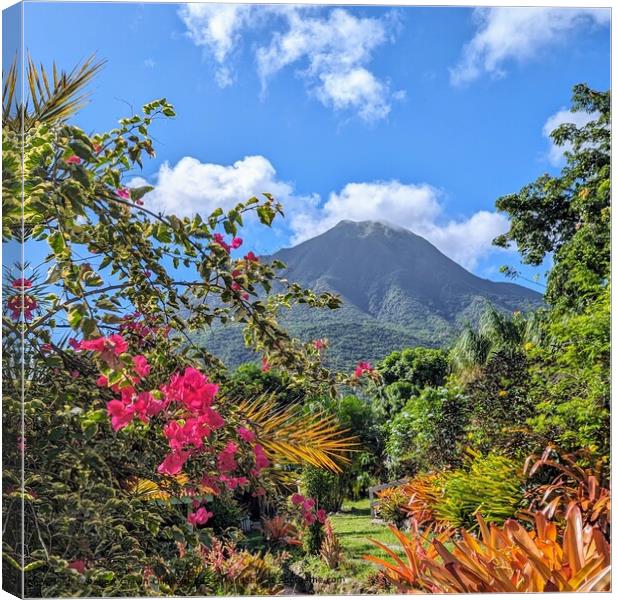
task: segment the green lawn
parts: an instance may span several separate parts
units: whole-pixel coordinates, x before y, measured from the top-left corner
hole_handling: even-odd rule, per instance
[[[369,500],[365,499],[358,501],[346,501],[343,506],[342,511],[330,516],[330,521],[344,548],[348,559],[353,562],[360,571],[367,572],[377,567],[362,559],[363,554],[371,554],[383,558],[388,558],[385,552],[370,542],[368,538],[372,538],[385,544],[395,550],[401,549],[395,537],[390,531],[386,525],[373,523],[371,518]]]

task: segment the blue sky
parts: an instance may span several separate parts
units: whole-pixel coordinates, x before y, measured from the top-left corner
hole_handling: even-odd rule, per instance
[[[219,204],[226,207],[262,191],[272,192],[286,204],[287,220],[271,234],[250,226],[246,239],[258,252],[268,252],[318,234],[341,219],[377,218],[403,225],[426,237],[452,258],[482,276],[500,280],[499,265],[519,265],[515,254],[491,249],[490,240],[508,225],[494,210],[495,198],[517,190],[544,172],[559,172],[560,154],[546,138],[547,129],[566,120],[584,123],[584,115],[567,114],[572,86],[582,81],[597,89],[607,89],[610,81],[609,11],[509,8],[486,9],[446,8],[206,6],[202,5],[73,3],[27,3],[25,9],[25,43],[34,59],[68,68],[93,52],[108,61],[93,87],[92,101],[74,120],[90,133],[112,128],[117,120],[154,98],[165,96],[176,106],[177,119],[156,125],[157,155],[137,176],[158,185],[147,201],[159,209],[187,215],[197,211],[203,215]]]

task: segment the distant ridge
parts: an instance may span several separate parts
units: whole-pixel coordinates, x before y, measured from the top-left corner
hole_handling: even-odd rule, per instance
[[[513,283],[491,281],[474,275],[443,254],[427,240],[399,226],[373,221],[354,222],[345,220],[324,233],[290,248],[283,249],[263,260],[279,259],[288,266],[283,274],[287,279],[318,291],[330,291],[343,297],[343,308],[334,311],[297,308],[281,317],[293,334],[305,340],[327,337],[330,341],[329,360],[332,367],[348,368],[359,360],[378,360],[393,350],[416,345],[441,346],[450,343],[466,322],[474,323],[489,304],[503,311],[526,311],[542,305],[542,296],[537,292]],[[251,359],[251,353],[241,347],[240,337],[227,330],[209,333],[205,344],[231,366]]]

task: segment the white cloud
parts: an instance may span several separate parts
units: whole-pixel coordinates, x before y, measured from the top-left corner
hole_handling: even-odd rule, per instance
[[[192,3],[183,5],[179,10],[180,17],[186,25],[190,39],[198,46],[202,46],[211,53],[217,64],[215,74],[217,82],[220,87],[225,87],[233,83],[233,77],[231,69],[225,64],[233,48],[239,41],[242,29],[249,24],[254,8],[249,5]]]
[[[393,96],[386,81],[381,80],[366,68],[376,48],[388,41],[390,20],[373,18],[359,18],[342,9],[334,9],[326,17],[310,16],[302,12],[288,12],[288,31],[275,33],[269,46],[259,48],[257,52],[258,69],[264,88],[270,78],[286,67],[295,64],[305,68],[301,72],[309,88],[324,105],[339,109],[354,109],[365,121],[373,121],[386,117],[390,110]]]
[[[289,6],[190,4],[182,7],[179,13],[187,28],[189,37],[197,45],[203,47],[216,64],[215,76],[219,85],[225,87],[233,82],[232,52],[242,44],[242,34],[268,25],[270,39],[256,48],[255,57],[263,93],[271,79],[288,67],[296,67],[297,73],[304,81],[310,93],[323,104],[338,110],[354,110],[365,122],[386,118],[391,109],[391,102],[404,98],[404,91],[391,91],[388,82],[380,78],[368,68],[378,47],[391,40],[396,23],[395,17],[371,18],[357,17],[341,7],[330,10],[324,15],[313,7]]]
[[[343,220],[361,221],[370,220],[392,223],[408,229],[426,238],[447,255],[467,268],[472,269],[495,248],[491,244],[493,238],[507,230],[508,223],[506,218],[496,213],[485,211],[476,212],[468,218],[448,219],[444,217],[440,191],[427,183],[407,184],[395,181],[347,183],[340,192],[331,192],[324,203],[318,194],[307,196],[296,193],[293,185],[278,178],[274,166],[264,156],[248,156],[230,165],[203,163],[193,157],[184,157],[175,165],[163,164],[152,183],[156,189],[145,197],[146,206],[154,210],[187,217],[198,212],[204,217],[218,207],[228,210],[240,202],[264,192],[271,193],[284,204],[286,219],[277,223],[278,232],[289,237],[291,243],[295,244],[324,232]],[[129,185],[144,185],[145,180],[136,177]]]
[[[476,33],[470,42],[465,45],[459,64],[450,72],[452,84],[457,85],[468,83],[478,78],[484,73],[497,77],[504,76],[504,64],[510,60],[524,61],[532,58],[541,50],[549,45],[561,42],[566,38],[567,34],[582,26],[607,25],[611,22],[609,9],[572,8],[497,7],[499,8],[478,8],[473,12],[478,25]]]
[[[560,166],[564,161],[564,152],[571,150],[571,144],[567,143],[563,145],[559,146],[550,138],[550,134],[561,125],[565,123],[572,123],[579,129],[591,121],[598,118],[599,113],[589,113],[581,111],[577,112],[573,112],[564,108],[559,111],[548,118],[543,128],[543,135],[549,140],[550,146],[547,157],[550,163],[555,166]]]
[[[275,169],[269,161],[262,156],[248,156],[230,165],[223,165],[211,163],[202,163],[193,157],[185,157],[173,166],[166,162],[160,167],[154,182],[155,190],[146,196],[145,200],[149,208],[168,214],[188,216],[198,213],[205,217],[218,207],[229,209],[255,195],[267,192],[282,200],[289,198],[294,190],[290,185],[277,179]],[[145,184],[145,180],[137,178],[129,183],[133,186]]]

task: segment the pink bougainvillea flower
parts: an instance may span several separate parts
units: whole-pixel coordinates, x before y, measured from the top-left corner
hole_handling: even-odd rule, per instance
[[[259,472],[270,465],[270,462],[263,448],[260,444],[256,444],[253,449],[255,458],[255,471]]]
[[[233,249],[237,249],[238,248],[243,244],[243,240],[242,239],[238,237],[234,237],[232,240],[231,244],[231,248]]]
[[[125,188],[120,188],[116,189],[116,195],[120,198],[124,199],[125,200],[129,200],[131,197],[130,191],[129,189],[124,187]]]
[[[106,376],[102,375],[96,380],[96,385],[100,387],[107,387],[108,385],[108,379]]]
[[[190,453],[186,451],[176,451],[171,453],[170,453],[158,467],[157,470],[159,473],[172,476],[179,474],[190,455]]]
[[[133,364],[135,371],[139,376],[143,378],[148,376],[151,368],[145,356],[141,355],[137,355],[133,357]]]
[[[33,284],[32,281],[26,278],[19,278],[12,281],[11,284],[12,287],[23,289],[31,288]]]
[[[68,567],[75,570],[81,574],[85,573],[86,566],[86,562],[82,559],[78,559],[72,561],[68,563]]]
[[[211,414],[208,410],[212,404],[220,386],[210,382],[208,378],[192,367],[188,367],[182,374],[176,374],[172,376],[169,383],[161,388],[168,402],[178,402],[182,404],[190,411],[195,414],[209,414],[214,420],[217,414]]]
[[[65,160],[66,163],[72,165],[77,165],[81,164],[82,160],[78,156],[74,155],[68,156]]]
[[[304,512],[303,515],[304,520],[307,525],[311,525],[315,522],[316,518],[314,514],[311,512]]]
[[[224,449],[217,455],[217,467],[220,472],[224,473],[228,473],[236,470],[237,466],[237,463],[235,459],[235,453],[237,452],[238,448],[237,444],[232,441],[228,441]]]
[[[213,238],[214,242],[224,249],[227,253],[229,253],[231,249],[230,245],[225,242],[223,235],[219,233],[214,233]]]
[[[244,486],[249,484],[249,480],[245,477],[232,477],[225,475],[220,475],[219,480],[230,490],[234,490],[240,486]]]
[[[69,346],[75,350],[79,350],[81,348],[81,344],[80,343],[77,339],[73,338],[70,338],[68,341]]]
[[[204,525],[214,514],[210,512],[208,512],[203,506],[194,512],[192,512],[188,515],[187,520],[190,524],[194,526],[199,525]]]
[[[308,511],[312,510],[315,506],[316,501],[312,498],[306,498],[303,503],[303,510]]]
[[[266,357],[262,357],[261,364],[261,371],[265,373],[269,372],[271,370],[271,366],[268,361]]]
[[[70,372],[70,376],[75,379],[80,377],[80,372],[77,370],[73,370],[71,371]]]
[[[323,509],[318,509],[315,514],[316,518],[319,523],[323,524],[326,522],[327,518],[327,514],[325,510]]]
[[[115,334],[108,337],[101,337],[90,340],[85,340],[79,343],[79,349],[83,350],[99,352],[100,353],[111,352],[117,357],[128,349],[128,345],[124,339],[119,334]]]
[[[118,357],[127,351],[128,347],[127,343],[121,335],[115,334],[108,337],[101,337],[90,340],[84,340],[79,345],[80,350],[93,351],[99,353],[101,359],[111,367],[116,368],[119,363]]]
[[[354,372],[354,376],[358,378],[362,376],[364,374],[373,372],[374,370],[370,362],[359,362]]]
[[[108,414],[111,418],[111,424],[114,431],[117,431],[125,427],[130,424],[133,418],[133,408],[120,400],[112,400],[107,403]]]
[[[142,422],[147,423],[149,422],[149,418],[161,412],[164,408],[164,402],[156,401],[153,395],[149,391],[144,392],[140,392],[131,406],[134,413]]]
[[[233,281],[231,285],[231,289],[234,291],[238,291],[236,292],[242,291],[243,288],[242,287],[237,281]]]
[[[253,251],[249,251],[244,257],[244,260],[248,262],[258,263],[259,262],[259,258],[255,255]]]
[[[252,495],[255,497],[265,496],[266,494],[266,490],[262,487],[258,487],[253,493]]]
[[[304,503],[305,499],[306,498],[302,495],[298,493],[294,493],[291,497],[291,500],[292,504],[296,505],[300,505]]]
[[[239,427],[237,430],[238,436],[244,441],[249,443],[252,442],[256,439],[256,436],[254,432],[248,429],[243,427]]]
[[[41,351],[46,354],[52,352],[53,349],[52,344],[48,343],[43,343],[41,346]]]
[[[98,154],[102,149],[102,146],[99,144],[95,142],[93,145],[94,152]]]

